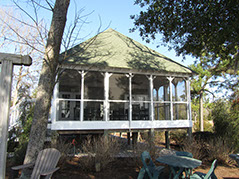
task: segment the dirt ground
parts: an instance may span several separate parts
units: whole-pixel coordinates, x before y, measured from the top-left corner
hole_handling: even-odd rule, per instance
[[[52,179],[137,179],[138,174],[141,166],[140,162],[136,161],[135,158],[129,157],[118,157],[115,161],[110,163],[107,167],[99,172],[95,172],[95,170],[84,170],[81,166],[81,160],[77,157],[71,157],[64,161],[64,164],[59,165],[60,169],[52,175]],[[239,179],[239,168],[237,166],[235,161],[231,161],[225,165],[218,164],[217,169],[216,167],[215,173],[218,179],[228,178]],[[192,172],[197,172],[207,173],[211,166],[210,162],[207,163],[203,162],[202,165],[197,168]],[[169,169],[166,165],[161,177],[166,179],[169,178]],[[11,172],[10,167],[11,166],[7,166],[7,173],[6,179],[8,179]],[[155,162],[156,165],[160,165],[159,163]]]
[[[59,171],[54,174],[52,178],[55,179],[102,179],[136,179],[138,175],[139,169],[139,168],[135,166],[135,161],[131,158],[121,158],[117,159],[114,163],[113,161],[108,168],[99,172],[91,172],[83,171],[79,166],[78,160],[79,159],[75,158],[73,159],[68,161]],[[227,166],[223,166],[219,165],[218,166],[215,171],[215,173],[218,178],[218,179],[223,178],[237,178],[239,179],[239,168],[236,167],[235,163],[232,163]],[[210,164],[204,164],[195,170],[196,171],[206,173],[208,172],[210,168]],[[162,178],[168,178],[169,174],[169,171],[167,167],[166,167],[162,175]]]
[[[138,175],[138,173],[140,169],[135,162],[135,160],[131,158],[119,158],[115,161],[111,163],[110,164],[107,168],[99,172],[91,171],[85,171],[80,167],[79,160],[77,157],[73,157],[75,158],[68,159],[66,163],[64,165],[60,166],[60,168],[57,172],[56,171],[52,177],[52,179],[136,179]],[[220,179],[225,178],[229,179],[230,178],[235,178],[239,179],[239,168],[237,167],[235,162],[232,162],[226,166],[218,165],[215,171],[216,176]],[[210,167],[210,163],[206,164],[202,164],[201,166],[194,170],[194,172],[197,171],[201,172],[206,173],[209,171]],[[168,178],[169,174],[169,170],[166,166],[161,178]],[[9,179],[10,172],[10,166],[8,166],[6,179]]]

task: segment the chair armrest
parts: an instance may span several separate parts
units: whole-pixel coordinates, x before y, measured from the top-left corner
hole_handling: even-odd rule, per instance
[[[11,169],[14,170],[18,170],[26,168],[33,167],[34,165],[34,163],[29,163],[31,164],[26,164],[12,167]]]
[[[137,179],[143,179],[146,171],[145,171],[144,167],[142,167],[138,175]]]
[[[59,169],[59,167],[51,169],[50,169],[47,171],[43,171],[45,172],[40,173],[40,175],[45,176],[49,175],[53,173]]]
[[[237,154],[230,154],[229,157],[235,160],[239,159],[239,155]]]

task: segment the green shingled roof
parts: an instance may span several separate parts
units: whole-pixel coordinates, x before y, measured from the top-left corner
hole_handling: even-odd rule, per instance
[[[147,70],[160,72],[167,71],[165,72],[188,73],[192,73],[192,70],[178,63],[151,49],[146,46],[141,44],[126,36],[110,28],[94,37],[78,45],[67,51],[67,56],[65,63],[69,64],[88,65],[93,65],[99,67],[107,67],[128,69],[141,70]]]

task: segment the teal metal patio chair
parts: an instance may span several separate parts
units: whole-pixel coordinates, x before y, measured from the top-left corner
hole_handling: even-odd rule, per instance
[[[143,165],[143,166],[140,171],[137,179],[142,179],[146,178],[153,179],[158,179],[158,178],[160,174],[164,168],[163,166],[156,166],[153,162],[149,153],[150,152],[145,151],[141,154],[141,158]]]
[[[193,158],[193,154],[189,152],[183,151],[176,151],[175,155],[176,154],[178,156],[188,157]],[[184,171],[186,176],[183,175],[183,172],[181,177],[184,178],[186,177],[187,178],[192,174],[192,170],[190,169],[184,169]],[[174,170],[176,171],[180,170],[180,169],[175,167]],[[171,178],[171,174],[170,172],[170,176]]]
[[[199,172],[195,172],[191,177],[190,175],[190,179],[217,179],[217,178],[214,172],[217,166],[217,160],[215,159],[212,164],[210,169],[207,174],[206,174]]]
[[[31,178],[29,179],[40,179],[41,177],[45,177],[45,179],[50,179],[53,173],[59,169],[59,167],[56,167],[57,164],[60,158],[61,154],[57,149],[52,148],[48,148],[39,152],[35,164],[26,164],[18,166],[12,167],[12,170],[20,170],[26,168],[30,168],[34,167],[32,172],[31,174]]]
[[[176,151],[176,155],[179,156],[183,156],[193,158],[193,154],[189,152],[183,151]]]
[[[238,168],[239,166],[239,153],[235,154],[231,154],[228,156],[237,162],[237,164]]]

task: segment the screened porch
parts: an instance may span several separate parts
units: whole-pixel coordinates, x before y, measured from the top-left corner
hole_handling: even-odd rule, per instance
[[[187,128],[192,126],[190,115],[190,89],[188,76],[177,76],[158,74],[128,73],[102,71],[89,71],[69,69],[65,69],[63,73],[59,78],[54,94],[52,116],[51,115],[52,123],[51,129],[56,130],[94,130],[117,129],[148,129]]]

